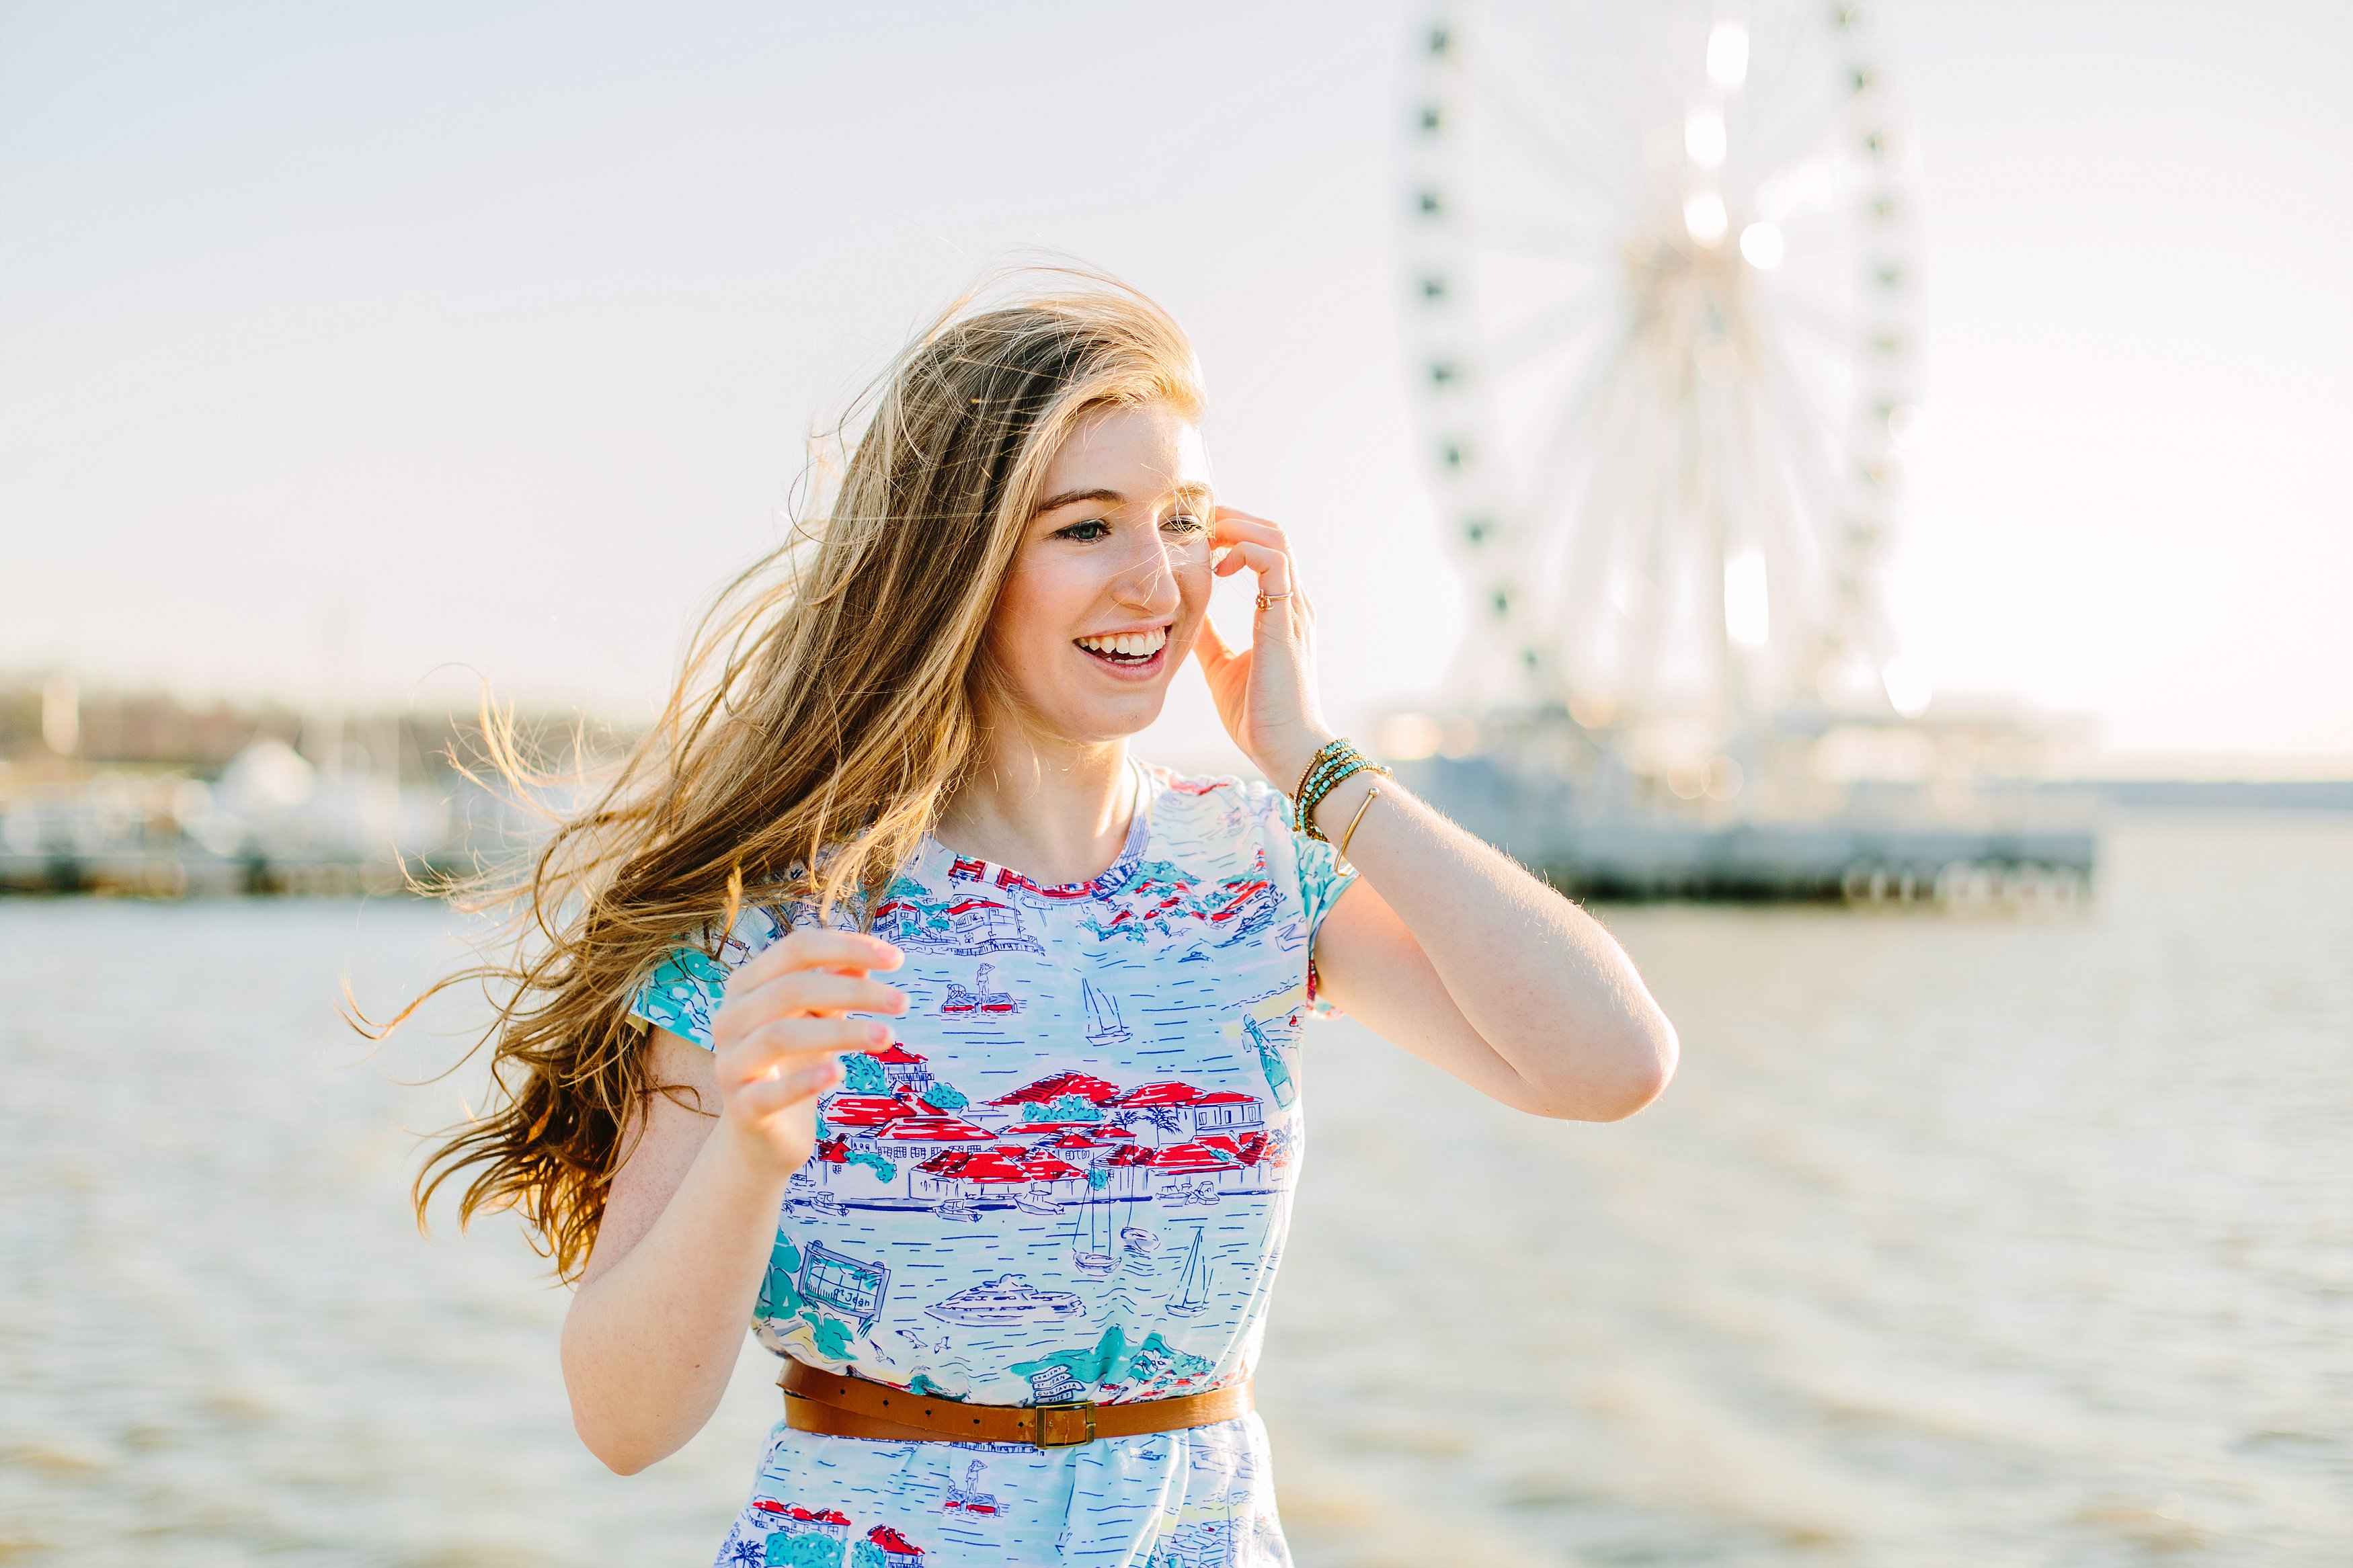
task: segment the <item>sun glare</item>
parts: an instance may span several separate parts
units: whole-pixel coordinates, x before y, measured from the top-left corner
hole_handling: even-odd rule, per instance
[[[1728,226],[1728,216],[1723,198],[1713,192],[1700,192],[1687,198],[1683,205],[1683,216],[1687,230],[1693,239],[1704,247],[1714,247],[1724,240]]]
[[[1706,68],[1709,80],[1715,87],[1727,90],[1736,89],[1744,83],[1748,65],[1748,37],[1745,27],[1738,23],[1726,21],[1716,25],[1710,33],[1706,47]]]

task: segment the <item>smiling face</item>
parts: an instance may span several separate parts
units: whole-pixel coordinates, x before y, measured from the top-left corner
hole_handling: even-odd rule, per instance
[[[1082,418],[1048,465],[1039,509],[1031,518],[994,610],[988,634],[990,658],[1023,722],[1052,740],[1093,744],[1135,733],[1159,715],[1172,674],[1192,647],[1209,597],[1211,495],[1198,426],[1167,403],[1114,405]]]

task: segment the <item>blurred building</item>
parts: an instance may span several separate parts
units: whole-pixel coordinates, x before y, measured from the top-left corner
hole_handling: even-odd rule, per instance
[[[0,684],[0,891],[117,892],[160,898],[211,893],[391,892],[459,870],[534,835],[539,820],[458,766],[483,752],[475,716],[396,710],[305,713],[274,703],[192,702],[163,691],[83,691],[70,677],[53,675]],[[554,716],[527,716],[518,728],[544,754],[564,755],[582,732],[610,749],[622,738]]]

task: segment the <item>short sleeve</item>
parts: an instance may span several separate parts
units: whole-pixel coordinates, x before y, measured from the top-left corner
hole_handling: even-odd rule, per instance
[[[1311,944],[1328,911],[1358,874],[1341,861],[1334,846],[1293,828],[1292,834]]]
[[[721,942],[715,955],[703,945],[681,944],[661,962],[633,998],[629,1015],[709,1050],[714,1048],[712,1021],[733,971],[777,939],[786,927],[766,909],[754,908],[744,910],[732,932]]]

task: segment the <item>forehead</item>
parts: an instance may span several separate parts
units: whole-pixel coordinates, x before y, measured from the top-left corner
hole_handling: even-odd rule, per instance
[[[1091,412],[1080,420],[1050,461],[1043,489],[1047,496],[1073,489],[1098,488],[1118,490],[1130,500],[1154,499],[1180,489],[1208,489],[1209,471],[1198,425],[1169,403],[1153,402],[1112,405]]]

